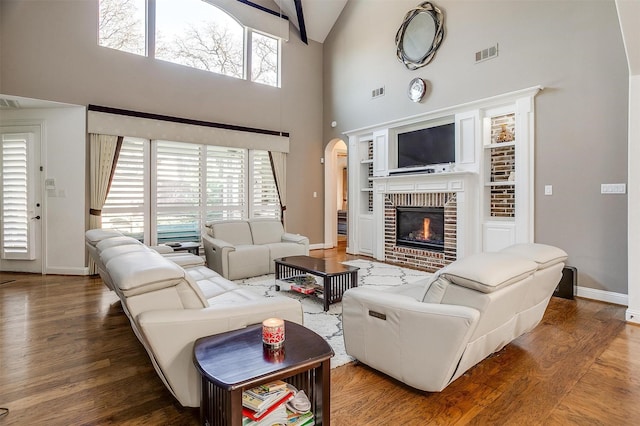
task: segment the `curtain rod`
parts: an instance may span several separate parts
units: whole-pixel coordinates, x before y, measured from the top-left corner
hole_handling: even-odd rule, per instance
[[[237,131],[254,133],[286,137],[290,136],[289,132],[285,132],[248,127],[221,123],[198,120],[164,115],[128,110],[89,104],[87,110],[98,112],[120,115],[155,120],[173,122],[183,124],[195,125]]]

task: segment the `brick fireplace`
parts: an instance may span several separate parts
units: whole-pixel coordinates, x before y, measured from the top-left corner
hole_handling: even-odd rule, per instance
[[[447,265],[456,259],[457,247],[457,207],[456,194],[449,192],[439,192],[435,193],[401,193],[385,194],[384,199],[384,249],[386,261],[429,271],[435,271]],[[420,207],[441,207],[444,211],[444,250],[415,247],[409,247],[397,244],[397,210],[399,208]]]
[[[374,252],[378,260],[407,266],[413,268],[433,272],[468,254],[479,251],[479,238],[482,231],[479,213],[477,175],[466,171],[452,171],[440,173],[404,174],[373,178],[373,212],[375,236]],[[444,238],[443,247],[432,248],[426,247],[410,247],[396,244],[397,234],[396,211],[397,207],[412,208],[418,207],[435,208],[442,208],[444,215]]]

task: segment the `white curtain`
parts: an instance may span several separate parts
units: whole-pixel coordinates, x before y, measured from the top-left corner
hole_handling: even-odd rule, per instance
[[[107,197],[110,185],[116,165],[119,149],[122,144],[122,137],[108,135],[94,134],[90,134],[90,204],[89,229],[102,228],[101,212]],[[97,271],[95,264],[91,258],[89,264],[89,269],[91,274],[95,274]]]
[[[269,153],[271,165],[280,201],[281,211],[281,219],[284,226],[285,223],[286,199],[286,160],[287,154],[284,152],[280,152],[270,151]]]

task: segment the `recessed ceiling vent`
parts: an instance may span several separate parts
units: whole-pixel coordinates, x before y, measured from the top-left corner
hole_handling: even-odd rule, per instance
[[[0,109],[19,109],[20,107],[18,101],[9,99],[1,98],[0,99]]]

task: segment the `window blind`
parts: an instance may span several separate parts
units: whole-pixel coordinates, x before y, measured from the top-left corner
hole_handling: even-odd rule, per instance
[[[32,135],[28,133],[18,133],[12,134],[8,133],[2,135],[1,164],[2,185],[1,210],[2,216],[1,239],[1,254],[3,259],[10,259],[31,260],[35,259],[34,245],[32,240],[33,236],[30,227],[29,207],[31,203],[29,190],[30,184],[31,166],[29,148]]]

